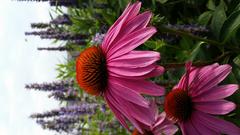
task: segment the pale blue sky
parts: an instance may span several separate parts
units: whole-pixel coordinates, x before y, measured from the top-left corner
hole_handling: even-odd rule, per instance
[[[29,115],[34,112],[43,112],[58,107],[58,102],[47,98],[47,93],[33,91],[29,92],[23,88],[26,83],[54,81],[57,74],[55,70],[57,63],[63,62],[66,57],[66,53],[58,52],[53,52],[37,51],[37,46],[53,46],[50,41],[43,41],[36,37],[26,37],[24,34],[25,31],[30,31],[30,22],[46,22],[50,19],[49,14],[49,7],[48,3],[22,2],[18,2],[10,0],[1,0],[0,9],[0,63],[0,107],[1,105],[0,113],[0,135],[52,135],[55,133],[41,129],[41,127],[35,123],[35,121],[29,118]]]

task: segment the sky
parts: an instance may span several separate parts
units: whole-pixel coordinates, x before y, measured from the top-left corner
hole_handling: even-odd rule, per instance
[[[24,34],[25,31],[31,31],[30,27],[30,23],[35,22],[48,22],[50,19],[49,13],[50,9],[48,3],[24,2],[19,2],[12,0],[1,0],[0,9],[0,85],[0,135],[53,135],[56,133],[44,130],[31,119],[28,117],[35,112],[42,112],[57,108],[59,104],[55,100],[47,98],[48,93],[33,91],[29,91],[24,88],[25,84],[38,82],[37,83],[56,81],[57,73],[55,69],[57,63],[63,63],[67,56],[65,52],[56,52],[38,51],[37,47],[55,46],[51,42],[53,41],[41,40],[37,37],[26,37]]]

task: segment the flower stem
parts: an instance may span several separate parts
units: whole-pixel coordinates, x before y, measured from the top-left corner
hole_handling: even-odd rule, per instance
[[[212,60],[208,61],[204,61],[200,60],[192,63],[192,65],[197,67],[202,66],[208,65],[214,63],[214,62],[218,62],[218,61],[232,53],[233,52],[224,52],[226,53],[221,53],[223,54],[219,56]],[[161,65],[167,70],[173,68],[180,68],[185,66],[185,62],[183,63],[167,63],[163,64],[165,63],[159,64]]]
[[[220,46],[218,45],[223,45],[222,43],[212,40],[204,38],[197,36],[194,35],[190,33],[185,31],[177,30],[170,28],[162,26],[159,26],[158,29],[159,31],[166,32],[170,34],[178,35],[183,36],[189,37],[189,38],[201,41],[203,41],[210,44],[211,45]]]

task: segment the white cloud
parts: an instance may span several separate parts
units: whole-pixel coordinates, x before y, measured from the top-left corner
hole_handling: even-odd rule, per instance
[[[9,135],[9,133],[7,129],[3,126],[0,125],[0,135]]]

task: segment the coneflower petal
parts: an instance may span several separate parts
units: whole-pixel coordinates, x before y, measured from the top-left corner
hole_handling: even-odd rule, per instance
[[[206,113],[213,114],[217,114],[222,115],[226,114],[230,112],[236,108],[236,105],[232,102],[224,100],[215,100],[217,101],[201,102],[194,102],[194,107],[195,109]]]
[[[195,114],[197,114],[193,117],[196,117],[201,124],[205,125],[205,126],[210,128],[216,132],[219,133],[227,134],[232,135],[239,135],[240,133],[240,128],[239,128],[233,124],[229,122],[215,117],[202,112],[196,111]]]
[[[114,77],[122,76],[126,76],[124,77],[130,76],[134,77],[135,76],[142,76],[147,74],[151,72],[155,69],[155,65],[153,64],[151,65],[150,65],[146,67],[137,68],[125,67],[120,67],[122,68],[116,67],[108,67],[110,77],[111,76],[116,76]]]
[[[138,14],[140,10],[141,4],[140,2],[136,2],[136,3],[132,5],[128,5],[127,7],[122,14],[110,28],[106,34],[106,35],[103,41],[102,46],[104,52],[106,52],[111,48],[112,44],[112,43],[118,35],[120,31],[120,27],[121,29],[124,23],[125,24],[126,21],[128,21],[134,17]]]
[[[118,67],[128,67],[139,68],[148,66],[154,63],[160,59],[160,54],[156,52],[150,51],[132,51],[122,56],[112,60],[108,62],[107,66]]]
[[[116,43],[109,51],[107,54],[107,61],[118,57],[131,51],[137,47],[142,44],[146,41],[155,33],[156,33],[156,28],[152,27],[146,27],[148,28],[143,28],[130,34],[124,38],[123,38]]]
[[[140,106],[145,107],[147,108],[149,104],[140,94],[134,91],[127,87],[127,85],[125,85],[125,86],[118,83],[112,79],[110,83],[109,84],[109,88],[110,86],[113,90],[112,92],[119,96],[120,97],[124,99]]]
[[[226,85],[216,86],[198,95],[194,95],[196,96],[192,97],[192,101],[201,102],[199,101],[203,102],[216,100],[225,98],[232,95],[237,89],[239,89],[238,85],[234,84],[230,84]]]
[[[146,27],[149,22],[152,15],[152,13],[148,11],[147,11],[143,13],[142,13],[137,16],[136,16],[127,23],[125,27],[121,30],[121,35],[122,36],[118,35],[122,38],[135,31]]]
[[[129,88],[135,91],[140,93],[141,94],[145,94],[155,96],[159,96],[164,95],[165,91],[165,88],[161,86],[155,84],[155,83],[148,81],[142,79],[142,80],[123,79],[115,77],[110,77],[111,79],[116,80],[119,84],[124,85]]]

